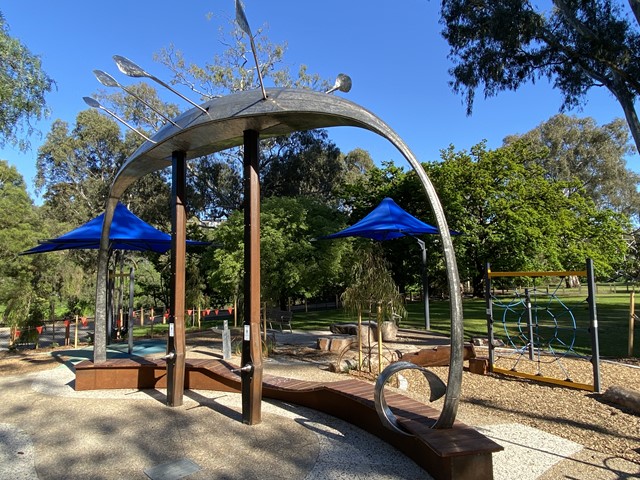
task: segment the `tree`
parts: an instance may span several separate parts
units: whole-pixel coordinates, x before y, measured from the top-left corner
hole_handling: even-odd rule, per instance
[[[326,130],[313,130],[293,133],[285,137],[278,137],[270,150],[263,155],[262,166],[263,173],[262,190],[265,196],[303,196],[315,198],[326,203],[332,200],[335,193],[343,181],[346,171],[343,158],[337,146],[329,140]]]
[[[77,115],[75,127],[71,131],[68,124],[60,120],[55,121],[44,143],[38,151],[37,164],[36,186],[46,202],[61,221],[71,222],[77,226],[104,211],[104,207],[110,185],[118,169],[124,160],[126,153],[119,126],[112,120],[102,115],[96,110],[84,110]]]
[[[326,196],[326,191],[333,188],[342,175],[335,175],[336,171],[341,169],[339,151],[333,143],[328,140],[326,132],[318,130],[309,132],[299,132],[287,137],[261,139],[260,170],[265,196],[288,195],[292,196],[303,195]],[[231,29],[226,32],[221,28],[220,42],[223,47],[222,52],[214,56],[213,60],[202,65],[190,63],[179,49],[172,44],[154,56],[173,73],[172,83],[188,88],[204,100],[231,93],[258,88],[258,79],[245,34],[233,21]],[[242,149],[234,148],[200,159],[190,165],[188,201],[193,213],[203,220],[222,220],[242,206]],[[331,85],[316,74],[309,74],[303,64],[294,74],[283,64],[287,45],[270,43],[263,27],[254,32],[262,76],[265,82],[270,82],[276,86],[319,89],[326,89]]]
[[[358,318],[358,325],[359,369],[362,365],[361,325],[362,313],[372,307],[376,307],[376,313],[378,337],[378,373],[382,372],[382,324],[384,319],[394,321],[394,315],[404,316],[404,304],[403,297],[393,279],[388,264],[383,257],[371,249],[357,252],[357,260],[352,267],[350,283],[342,295],[342,301],[346,308],[354,312]]]
[[[35,208],[27,192],[25,182],[15,167],[11,166],[4,160],[0,160],[0,223],[2,227],[0,231],[0,305],[4,305],[3,321],[15,325],[20,324],[28,320],[35,294],[31,281],[32,280],[31,261],[29,257],[19,256],[19,253],[35,245],[39,235],[40,229]]]
[[[350,250],[349,242],[312,242],[313,238],[337,231],[344,225],[344,218],[334,210],[314,200],[305,198],[285,198],[271,197],[263,202],[261,210],[261,274],[262,298],[285,309],[289,298],[311,298],[342,283],[342,259]],[[242,292],[243,258],[243,213],[239,211],[234,213],[214,231],[213,242],[222,245],[203,257],[202,266],[208,273],[211,295],[215,297],[235,298]]]
[[[427,169],[441,198],[451,228],[462,233],[454,239],[461,274],[472,281],[474,295],[481,296],[485,263],[490,262],[496,270],[511,271],[562,270],[578,270],[583,268],[586,257],[593,258],[599,275],[606,277],[616,271],[623,262],[626,251],[623,235],[628,226],[627,218],[608,209],[598,210],[591,199],[576,184],[547,178],[543,169],[538,165],[540,157],[546,152],[535,149],[525,142],[519,142],[491,151],[481,144],[472,148],[470,153],[454,151],[452,147],[443,152],[443,163],[427,164]]]
[[[629,170],[626,166],[625,156],[634,152],[634,148],[628,143],[628,131],[623,121],[619,119],[599,127],[592,118],[580,118],[558,114],[524,135],[513,135],[505,138],[504,144],[509,145],[522,140],[530,142],[537,148],[546,148],[548,153],[537,159],[549,178],[553,180],[569,181],[578,180],[576,187],[584,190],[600,209],[612,209],[630,216],[636,216],[640,208],[640,195],[637,190],[640,179],[640,175]]]
[[[472,111],[476,91],[482,87],[485,97],[495,95],[504,90],[516,90],[525,83],[547,77],[563,95],[562,109],[575,107],[584,102],[588,91],[593,87],[604,87],[613,95],[621,106],[636,146],[640,151],[640,126],[634,102],[640,93],[640,35],[637,28],[640,17],[640,0],[629,0],[630,12],[617,0],[596,0],[588,2],[573,0],[552,0],[553,7],[549,13],[528,0],[443,0],[441,10],[444,37],[450,45],[450,57],[456,64],[451,70],[453,91],[464,94],[469,115]]]
[[[52,90],[54,83],[41,68],[40,58],[30,52],[28,48],[17,39],[13,38],[9,35],[9,29],[4,17],[0,11],[0,146],[4,146],[8,143],[25,150],[30,146],[26,137],[34,132],[33,121],[39,120],[48,115],[49,111],[46,105],[45,95]]]

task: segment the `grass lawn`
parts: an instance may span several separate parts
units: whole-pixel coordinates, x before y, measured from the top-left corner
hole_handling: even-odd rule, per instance
[[[573,340],[574,324],[569,309],[575,319],[575,350],[582,354],[590,354],[589,313],[585,299],[586,295],[569,295],[560,296],[562,303],[550,302],[547,297],[539,300],[538,323],[548,325],[558,323],[561,327],[557,336],[568,344]],[[618,358],[627,356],[630,300],[629,294],[604,293],[596,295],[600,353],[602,357]],[[296,329],[311,330],[327,330],[332,323],[356,322],[358,318],[341,309],[304,312],[296,312],[294,316],[294,325]],[[487,337],[486,309],[484,299],[465,299],[463,303],[465,339],[469,340],[473,337]],[[438,333],[448,334],[450,330],[449,301],[431,300],[430,305],[431,330]],[[407,305],[408,317],[400,323],[402,327],[423,329],[425,324],[423,306],[421,302],[412,302]],[[496,337],[505,338],[503,322],[504,308],[494,308],[494,327]],[[634,356],[640,356],[640,321],[636,321],[635,329]],[[507,324],[515,323],[519,315],[518,311],[506,313]]]
[[[556,336],[567,344],[573,343],[576,353],[590,355],[589,313],[585,300],[587,292],[564,292],[559,298],[561,302],[549,302],[548,297],[542,297],[538,302],[537,318],[542,336],[546,338],[554,338],[556,320],[560,328]],[[602,357],[615,358],[627,357],[628,341],[630,298],[628,293],[611,293],[606,292],[596,294],[600,353]],[[358,321],[355,316],[341,309],[325,309],[306,312],[296,310],[293,322],[294,328],[304,330],[328,330],[332,323],[350,323]],[[464,299],[463,303],[465,340],[487,336],[486,309],[484,299]],[[522,314],[522,310],[515,309],[506,313],[504,308],[494,307],[494,335],[508,343],[503,318],[507,323],[507,329],[512,336],[517,334],[517,321],[525,322],[526,318]],[[431,331],[447,335],[450,330],[449,302],[431,299],[430,304]],[[401,327],[423,329],[425,324],[423,306],[421,302],[412,302],[407,304],[408,317],[401,322]],[[634,356],[640,356],[640,321],[635,321],[635,329]],[[169,326],[158,323],[153,326],[153,336],[165,336]],[[201,329],[222,328],[222,320],[202,321]],[[151,335],[151,326],[135,327],[133,334],[137,337]],[[198,329],[187,324],[187,332]],[[504,302],[509,303],[513,297],[505,297]],[[234,322],[230,318],[230,326]],[[575,338],[574,334],[574,322],[575,318]]]

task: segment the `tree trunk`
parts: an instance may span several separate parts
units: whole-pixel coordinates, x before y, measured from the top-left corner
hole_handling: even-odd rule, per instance
[[[640,122],[634,104],[633,97],[629,92],[623,80],[616,76],[611,84],[606,86],[612,92],[618,101],[622,108],[637,149],[640,153]]]
[[[629,0],[629,4],[638,24],[640,24],[640,1],[638,0]]]
[[[628,409],[637,414],[640,414],[640,392],[635,391],[618,386],[610,386],[605,392],[602,397],[603,399]]]
[[[482,275],[477,275],[472,278],[473,294],[474,297],[480,298],[484,297],[485,292],[484,285],[484,275],[480,274]]]

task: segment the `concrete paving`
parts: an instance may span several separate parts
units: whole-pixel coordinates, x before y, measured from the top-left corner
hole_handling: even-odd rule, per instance
[[[166,390],[112,390],[75,392],[72,364],[67,365],[21,377],[0,377],[0,400],[3,414],[0,420],[0,479],[113,479],[117,478],[167,480],[183,478],[194,479],[291,479],[324,480],[358,479],[375,480],[431,478],[402,453],[371,435],[343,421],[316,411],[280,402],[263,402],[262,423],[252,426],[241,424],[241,395],[206,391],[186,391],[183,407],[171,408],[165,406]],[[494,477],[499,480],[513,479],[532,480],[541,475],[556,463],[580,450],[580,445],[519,424],[504,424],[481,428],[483,432],[505,447],[505,451],[494,456]],[[314,334],[285,337],[278,341],[315,342]],[[78,349],[73,361],[85,359],[90,352]],[[316,364],[304,368],[318,368]]]

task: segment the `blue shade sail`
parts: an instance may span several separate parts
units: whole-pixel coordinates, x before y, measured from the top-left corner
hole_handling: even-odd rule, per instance
[[[324,239],[329,239],[356,236],[382,241],[394,239],[405,236],[409,236],[425,234],[438,234],[439,230],[435,227],[424,222],[414,217],[405,211],[400,207],[390,198],[384,198],[378,206],[362,219],[353,225],[339,232],[319,238]]]
[[[151,226],[132,213],[123,204],[118,203],[115,210],[110,232],[110,248],[114,250],[152,251],[163,254],[171,248],[171,236]],[[71,249],[98,249],[102,230],[104,213],[81,226],[57,238],[44,241],[39,245],[21,253],[23,254],[32,254]],[[211,244],[208,242],[187,240],[187,246],[205,246]]]

